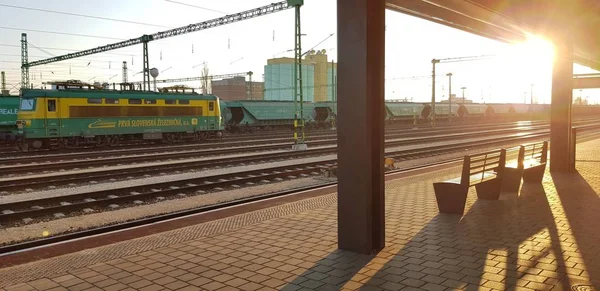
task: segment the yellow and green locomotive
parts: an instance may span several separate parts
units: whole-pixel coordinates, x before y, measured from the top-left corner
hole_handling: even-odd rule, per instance
[[[158,140],[162,141],[199,140],[221,137],[224,130],[218,96],[193,93],[163,93],[136,91],[125,91],[70,89],[55,90],[23,89],[20,98],[20,105],[16,122],[15,141],[22,150],[49,148],[77,147],[88,145],[113,145],[125,140]]]

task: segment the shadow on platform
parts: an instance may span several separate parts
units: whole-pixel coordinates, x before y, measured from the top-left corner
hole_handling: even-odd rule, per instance
[[[585,277],[589,277],[589,283],[593,284],[596,288],[600,288],[600,198],[596,189],[593,188],[588,181],[597,182],[592,184],[597,185],[600,179],[600,175],[593,165],[587,164],[593,167],[580,173],[566,174],[551,174],[559,200],[556,207],[561,207],[563,212],[562,214],[566,219],[562,222],[567,231],[564,235],[563,242],[572,244],[571,248],[576,250],[579,256],[572,256],[569,261],[576,264],[574,267],[578,269],[584,269],[588,275],[582,274],[579,279],[573,281],[576,285],[580,281],[585,281]],[[578,163],[582,167],[587,167],[586,163]]]
[[[600,284],[600,272],[598,228],[600,219],[600,200],[596,192],[579,173],[546,175],[543,184],[524,184],[520,193],[504,193],[499,201],[476,200],[462,218],[455,215],[439,214],[434,217],[415,235],[406,243],[390,239],[394,230],[387,226],[387,246],[398,251],[391,255],[380,254],[369,256],[338,250],[331,253],[282,289],[297,290],[303,288],[314,290],[338,290],[343,287],[362,290],[401,289],[405,287],[420,288],[448,287],[479,291],[480,286],[503,290],[515,290],[520,286],[538,290],[568,290],[574,284]],[[395,214],[387,213],[387,219]],[[332,276],[317,276],[325,273]],[[379,264],[378,268],[368,267]]]

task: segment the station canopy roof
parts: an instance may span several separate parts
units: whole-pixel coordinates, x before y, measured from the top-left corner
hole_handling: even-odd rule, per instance
[[[393,10],[415,16],[503,42],[515,43],[524,41],[530,34],[547,37],[558,31],[566,32],[572,37],[574,48],[574,62],[600,71],[600,15],[600,1],[596,0],[386,0],[387,8]]]

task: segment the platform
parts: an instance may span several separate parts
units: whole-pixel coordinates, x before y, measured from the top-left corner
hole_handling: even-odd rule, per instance
[[[474,189],[470,191],[465,216],[438,214],[432,182],[450,178],[460,173],[457,167],[390,181],[386,185],[386,248],[374,257],[337,250],[336,195],[331,194],[234,216],[179,229],[8,268],[0,269],[0,290],[295,290],[569,290],[574,284],[600,284],[600,139],[578,144],[578,173],[554,175],[546,174],[543,185],[524,185],[520,195],[503,193],[500,201],[477,201]]]

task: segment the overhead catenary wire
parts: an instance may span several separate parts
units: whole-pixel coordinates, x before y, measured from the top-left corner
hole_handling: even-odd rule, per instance
[[[42,49],[51,50],[57,50],[68,51],[77,52],[82,50],[80,49],[63,48],[49,47],[37,47]],[[132,55],[140,57],[139,53],[114,53],[102,52],[103,54],[110,55],[115,55],[131,57]],[[0,44],[0,46],[21,48],[21,46],[20,45],[6,44]]]
[[[96,38],[104,39],[119,40],[123,40],[125,39],[104,36],[100,36],[85,34],[70,33],[66,32],[50,31],[31,29],[22,28],[8,27],[0,26],[0,29],[11,30],[21,31],[36,32],[40,33],[53,34],[64,35],[81,37]]]
[[[49,55],[53,57],[55,56],[55,55],[47,51],[46,50],[39,47],[38,47],[32,43],[30,42],[28,42],[28,46],[29,45]]]
[[[90,59],[85,58],[81,58],[77,60],[74,61],[77,62],[77,61],[86,62],[90,61],[97,62],[111,62],[108,60]],[[16,57],[20,58],[21,56],[22,55],[16,54],[4,54],[0,53],[0,56]],[[46,56],[29,55],[29,58],[46,58]],[[19,60],[18,63],[21,63]]]
[[[79,17],[90,18],[109,21],[141,25],[172,29],[172,27],[160,25],[141,22],[127,20],[111,18],[98,16],[81,14],[69,12],[65,12],[52,10],[20,6],[4,4],[0,4],[0,6],[5,7],[42,12],[58,14],[74,16]]]
[[[208,29],[215,27],[263,16],[296,7],[285,0],[280,2],[274,3],[257,8],[201,22],[184,26],[174,29],[163,31],[148,35],[144,35],[140,37],[127,40],[77,52],[51,58],[44,60],[40,60],[32,62],[28,62],[25,66],[28,68],[40,65],[79,57],[123,48],[143,43],[147,45],[148,42],[172,37]],[[149,78],[146,74],[144,78]]]
[[[324,42],[326,41],[334,35],[336,34],[334,33],[329,34],[328,36],[318,43],[305,52],[303,55],[306,54],[312,50],[316,47],[320,45]]]
[[[166,2],[170,2],[172,3],[186,6],[200,9],[204,10],[218,13],[228,15],[226,14],[231,14],[229,13],[217,10],[199,6],[191,4],[181,2],[170,0],[165,0]]]

